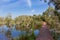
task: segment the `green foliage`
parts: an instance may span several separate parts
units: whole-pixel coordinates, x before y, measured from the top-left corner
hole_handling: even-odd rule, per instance
[[[35,37],[33,31],[37,29],[40,29],[41,27],[42,19],[46,19],[44,20],[48,23],[48,27],[51,29],[55,30],[56,31],[60,31],[60,15],[56,10],[51,7],[50,7],[46,10],[48,11],[46,11],[41,15],[37,15],[29,16],[25,15],[19,16],[14,19],[13,20],[11,16],[8,16],[4,18],[0,17],[0,25],[4,24],[8,26],[9,28],[13,26],[15,23],[15,27],[17,30],[26,31],[27,32],[26,36],[23,36],[22,34],[22,36],[15,39],[14,37],[14,40],[21,40],[19,39],[24,40],[35,40]],[[7,36],[11,36],[8,32],[7,35]],[[56,38],[55,35],[54,38]],[[30,33],[30,31],[31,31],[31,32]],[[57,34],[57,33],[56,32],[56,34]],[[29,37],[29,35],[30,35],[30,36]]]
[[[14,25],[14,21],[11,16],[8,16],[4,18],[4,24],[8,26],[6,27],[12,27]]]
[[[41,1],[48,2],[49,7],[51,3],[54,5],[56,10],[59,10],[60,8],[60,0],[48,0],[50,1],[46,0],[39,0]]]
[[[35,40],[35,37],[33,31],[31,35],[27,35],[27,33],[25,36],[21,36],[20,39],[21,40]]]
[[[0,17],[0,26],[4,25],[3,24],[3,19],[4,21],[3,17]]]

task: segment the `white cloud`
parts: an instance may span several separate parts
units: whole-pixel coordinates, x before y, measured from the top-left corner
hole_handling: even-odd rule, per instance
[[[27,0],[27,4],[29,5],[30,8],[32,5],[31,0]]]
[[[35,12],[34,8],[32,11],[31,9],[31,12]]]

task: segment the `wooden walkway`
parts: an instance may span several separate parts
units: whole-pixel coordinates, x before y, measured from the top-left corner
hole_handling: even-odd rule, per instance
[[[48,28],[46,27],[42,27],[39,34],[36,39],[37,40],[53,40],[53,37],[52,37],[50,32]]]

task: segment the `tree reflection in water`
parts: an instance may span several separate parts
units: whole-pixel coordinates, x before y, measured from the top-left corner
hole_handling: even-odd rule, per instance
[[[8,29],[7,33],[6,31],[6,37],[7,35],[8,40],[12,40],[11,34],[11,30]]]

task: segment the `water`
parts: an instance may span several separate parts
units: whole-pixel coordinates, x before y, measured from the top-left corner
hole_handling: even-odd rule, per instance
[[[5,34],[9,28],[5,26],[1,26],[3,27],[0,27],[0,40],[7,40],[7,36]],[[14,38],[20,36],[22,33],[20,30],[15,30],[17,29],[13,28],[11,30],[11,37]],[[39,30],[35,30],[34,32],[35,36],[37,36],[39,32]],[[25,31],[23,32],[25,35]]]
[[[0,40],[8,40],[6,35],[5,34],[9,28],[7,26],[4,26],[0,27]],[[11,37],[14,38],[21,36],[21,34],[25,34],[26,32],[25,31],[21,32],[20,30],[16,30],[14,26],[11,30]],[[39,33],[39,30],[35,30],[34,33],[36,37]],[[58,39],[59,40],[60,40],[60,35]]]

